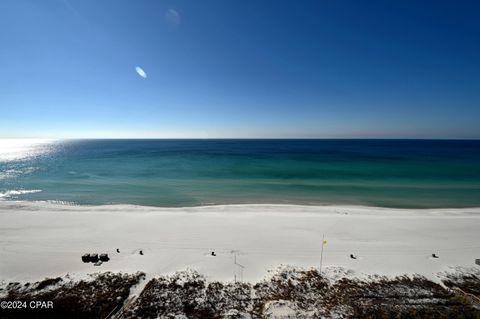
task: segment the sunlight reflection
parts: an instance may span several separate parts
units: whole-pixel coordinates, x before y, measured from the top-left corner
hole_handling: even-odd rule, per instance
[[[50,151],[50,144],[55,141],[51,139],[13,139],[0,139],[0,161],[9,161],[22,159],[36,156],[44,154]]]

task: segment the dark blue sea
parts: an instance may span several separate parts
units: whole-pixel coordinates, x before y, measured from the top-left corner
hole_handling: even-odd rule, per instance
[[[311,140],[217,140],[79,140],[19,142],[0,140],[0,200],[47,201],[81,205],[126,204],[157,206],[188,206],[226,204],[268,203],[322,205],[329,204],[348,204],[393,207],[429,208],[444,207],[467,207],[480,206],[480,140],[346,140],[329,139]]]

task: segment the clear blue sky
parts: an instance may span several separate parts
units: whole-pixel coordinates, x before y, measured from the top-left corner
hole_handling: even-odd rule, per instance
[[[0,8],[0,137],[317,137],[480,138],[480,1],[402,0],[365,1],[351,0],[283,1],[211,0],[169,1],[115,0],[1,0]],[[147,78],[141,77],[136,71],[137,65],[146,72]]]

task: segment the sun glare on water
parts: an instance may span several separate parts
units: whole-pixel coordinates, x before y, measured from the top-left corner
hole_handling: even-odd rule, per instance
[[[22,159],[36,156],[41,155],[47,153],[49,149],[48,145],[52,143],[55,140],[47,139],[15,139],[0,139],[0,161],[7,161],[18,160]]]

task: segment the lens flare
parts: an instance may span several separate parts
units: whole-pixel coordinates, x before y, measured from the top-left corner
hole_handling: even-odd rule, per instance
[[[139,75],[143,78],[147,78],[147,74],[146,73],[141,67],[137,66],[135,69],[138,75]]]

